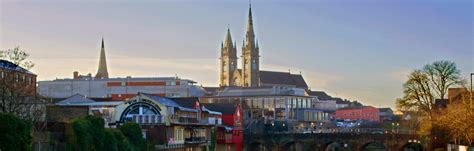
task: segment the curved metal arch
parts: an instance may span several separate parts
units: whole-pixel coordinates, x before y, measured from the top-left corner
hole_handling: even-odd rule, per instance
[[[120,122],[124,122],[124,116],[128,114],[132,111],[133,111],[134,108],[138,106],[146,106],[148,107],[153,111],[158,114],[162,114],[160,113],[161,109],[157,106],[146,102],[138,102],[130,104],[127,108],[125,108],[121,114],[120,118]]]
[[[422,148],[418,148],[421,150],[419,151],[423,151],[425,147],[426,146],[424,146],[420,143],[410,142],[405,144],[402,146],[403,147],[399,149],[402,150],[403,150],[407,147],[411,145],[417,145]]]
[[[386,149],[387,149],[387,145],[386,147],[383,142],[375,141],[366,141],[368,142],[364,142],[358,149],[360,151],[364,151],[366,147],[370,145],[371,144],[379,145]]]

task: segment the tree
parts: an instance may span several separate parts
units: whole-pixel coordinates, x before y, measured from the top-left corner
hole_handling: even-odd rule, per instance
[[[431,112],[435,102],[435,99],[444,99],[446,95],[448,88],[456,86],[464,86],[465,82],[461,77],[460,72],[457,68],[454,62],[448,61],[437,61],[435,62],[424,66],[423,70],[416,70],[410,73],[408,81],[404,85],[404,97],[397,100],[397,106],[402,110],[419,111],[431,118]]]
[[[417,115],[417,117],[412,117],[411,124],[416,126],[415,128],[419,130],[418,133],[427,139],[432,141],[432,143],[441,142],[446,142],[449,138],[447,135],[449,128],[439,123],[439,120],[437,119],[440,115],[435,112],[435,99],[444,99],[447,93],[448,88],[460,86],[463,87],[466,82],[461,77],[460,72],[457,68],[455,63],[450,61],[437,61],[426,65],[421,69],[415,70],[410,73],[408,80],[404,83],[403,88],[404,96],[396,101],[397,105],[400,110],[413,115]]]
[[[46,109],[45,106],[47,102],[40,98],[36,94],[35,83],[20,75],[19,72],[28,72],[25,71],[8,70],[3,70],[5,77],[0,79],[0,113],[6,113],[13,114],[19,117],[19,118],[31,121],[33,125],[33,131],[35,132],[44,130],[46,125],[45,122],[41,123],[44,119],[44,114]],[[22,67],[27,70],[34,67],[34,63],[28,60],[29,54],[22,50],[18,47],[0,52],[0,59],[6,59],[14,64],[8,66],[12,69],[17,69],[18,66]]]
[[[109,151],[118,151],[118,144],[117,140],[115,136],[115,132],[111,129],[107,129],[105,130],[104,139],[104,150]]]
[[[458,70],[455,63],[450,61],[436,61],[436,62],[424,66],[424,71],[429,77],[429,79],[433,88],[437,95],[439,99],[444,99],[447,93],[448,88],[453,86],[457,86],[466,84],[466,81],[461,78],[460,70]]]
[[[134,123],[127,123],[119,127],[120,130],[123,134],[127,138],[130,143],[130,144],[134,150],[138,151],[142,151],[146,150],[146,142],[144,138],[143,137],[140,126],[138,124]]]
[[[30,61],[27,60],[29,56],[29,54],[19,48],[19,46],[17,46],[17,47],[3,51],[0,51],[0,59],[5,59],[10,61],[15,64],[20,66],[28,70],[32,69],[34,67],[34,63]]]
[[[444,129],[447,134],[446,136],[452,141],[456,144],[463,144],[471,146],[474,145],[474,121],[471,119],[474,119],[474,107],[470,106],[470,102],[473,101],[471,97],[472,92],[466,91],[467,93],[461,94],[461,99],[458,101],[452,101],[452,103],[448,105],[446,109],[443,109],[435,113],[437,116],[433,120],[433,126]]]
[[[30,143],[31,145],[31,129],[32,127],[30,122],[20,119],[17,117],[11,114],[6,114],[0,113],[0,150],[4,151],[23,150],[30,150],[31,148]]]

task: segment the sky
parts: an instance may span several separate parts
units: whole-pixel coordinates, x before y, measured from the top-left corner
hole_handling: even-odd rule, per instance
[[[256,36],[259,42],[261,59],[261,69],[289,72],[297,74],[301,73],[312,90],[322,90],[331,95],[359,101],[365,104],[380,107],[395,107],[395,99],[402,97],[402,86],[410,72],[438,60],[447,60],[454,61],[465,77],[474,70],[473,16],[474,8],[472,0],[290,0],[252,0],[252,10]],[[224,39],[228,27],[231,31],[233,40],[237,42],[238,55],[240,56],[242,43],[246,30],[249,0],[203,0],[128,1],[116,0],[31,0],[0,0],[0,49],[4,50],[18,46],[30,54],[30,59],[37,65],[31,70],[38,75],[38,80],[52,80],[58,78],[72,78],[73,70],[84,74],[97,72],[101,37],[105,39],[106,54],[110,77],[122,77],[177,76],[195,81],[204,86],[218,86],[220,44]]]

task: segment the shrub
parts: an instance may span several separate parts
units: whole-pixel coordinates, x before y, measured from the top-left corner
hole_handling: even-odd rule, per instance
[[[146,150],[146,143],[144,138],[143,137],[140,126],[138,124],[134,123],[129,123],[125,124],[119,128],[120,130],[123,134],[128,140],[133,149],[137,151],[142,151]]]
[[[32,126],[30,122],[23,120],[22,120],[15,116],[11,114],[6,114],[0,113],[0,150],[8,151],[11,150],[31,150],[31,137],[32,139],[31,132]]]

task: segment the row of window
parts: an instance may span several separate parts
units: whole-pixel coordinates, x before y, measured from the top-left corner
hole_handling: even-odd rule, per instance
[[[313,100],[309,98],[290,98],[286,99],[278,98],[252,98],[254,99],[249,99],[245,101],[251,108],[286,108],[288,105],[288,108],[310,108],[314,107]]]
[[[319,112],[315,112],[305,111],[304,114],[304,120],[307,121],[313,121],[328,120],[329,118],[329,114],[327,113]]]
[[[11,81],[15,80],[15,82],[25,82],[30,85],[33,84],[33,79],[34,78],[30,77],[25,76],[27,75],[15,74],[17,76],[10,76],[10,80],[13,80]],[[7,73],[3,71],[1,71],[0,78],[3,79],[7,77]]]

